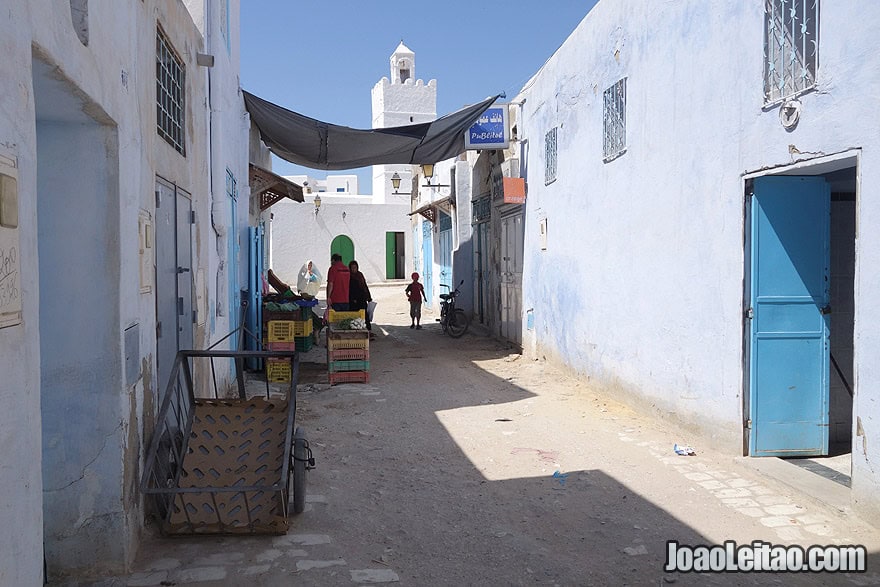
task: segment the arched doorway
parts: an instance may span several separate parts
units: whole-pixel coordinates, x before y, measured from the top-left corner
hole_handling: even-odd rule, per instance
[[[345,235],[339,235],[334,238],[331,244],[331,256],[336,253],[339,253],[342,257],[343,263],[347,264],[355,258],[354,253],[354,247],[353,243],[349,237]]]

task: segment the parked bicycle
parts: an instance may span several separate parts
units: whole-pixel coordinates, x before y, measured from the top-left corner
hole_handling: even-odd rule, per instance
[[[448,334],[454,338],[458,338],[465,334],[469,326],[469,319],[463,309],[455,308],[455,299],[461,293],[459,287],[464,283],[463,279],[452,292],[440,294],[441,304],[440,318],[437,319],[441,326],[443,332]],[[450,286],[441,283],[441,287],[451,288]]]

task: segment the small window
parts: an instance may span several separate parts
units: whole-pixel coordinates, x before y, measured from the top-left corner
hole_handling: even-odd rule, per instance
[[[626,78],[623,78],[604,91],[604,118],[603,122],[604,136],[603,156],[606,161],[618,156],[626,150]]]
[[[185,155],[185,71],[182,61],[161,29],[157,27],[157,59],[156,63],[157,91],[157,125],[158,133],[181,154]]]
[[[554,127],[545,134],[545,186],[555,181],[557,176],[557,127]]]
[[[407,68],[401,68],[400,71],[400,79],[401,83],[405,83],[404,82],[411,77],[410,70]]]
[[[795,96],[815,86],[818,61],[818,36],[819,0],[765,0],[764,43],[764,94],[765,103],[771,103]]]
[[[345,188],[341,187],[337,187],[336,190],[336,192],[344,193],[345,192]]]

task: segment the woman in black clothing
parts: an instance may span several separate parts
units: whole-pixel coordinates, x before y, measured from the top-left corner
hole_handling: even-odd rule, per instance
[[[369,289],[364,276],[359,270],[359,266],[356,260],[352,260],[349,264],[350,277],[349,294],[349,309],[353,311],[361,310],[365,310],[366,323],[367,329],[371,331],[371,322],[369,317],[366,313],[367,305],[372,299]],[[369,339],[374,339],[375,335],[371,333]]]

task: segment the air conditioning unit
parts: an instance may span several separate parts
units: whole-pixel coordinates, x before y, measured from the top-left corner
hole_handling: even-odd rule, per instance
[[[519,158],[510,158],[505,160],[501,163],[502,175],[509,178],[520,178],[520,163]]]

